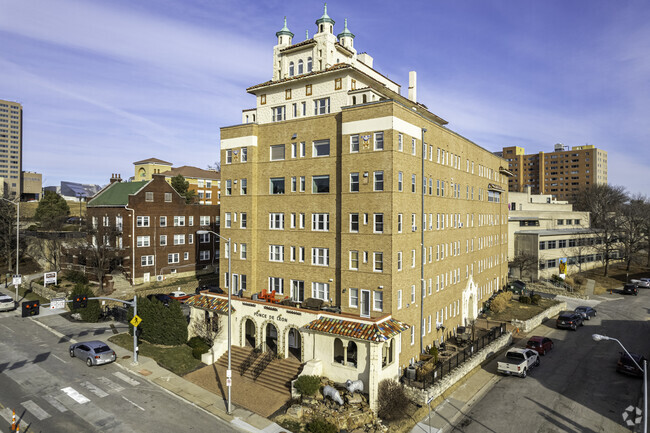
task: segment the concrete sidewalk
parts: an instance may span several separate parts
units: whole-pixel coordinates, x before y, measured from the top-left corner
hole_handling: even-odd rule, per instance
[[[230,423],[241,430],[253,433],[263,432],[268,433],[284,432],[285,430],[271,421],[245,409],[232,405],[233,413],[229,415],[226,411],[226,402],[222,397],[208,391],[159,366],[153,359],[139,355],[137,365],[133,363],[133,352],[113,344],[109,344],[116,353],[117,357],[116,365],[141,379],[150,381],[168,392],[213,415]],[[73,343],[82,340],[98,340],[107,342],[109,337],[116,334],[128,331],[128,325],[113,321],[96,323],[72,322],[61,316],[61,310],[52,310],[42,306],[39,315],[26,320],[32,320],[37,324],[47,329],[62,341]],[[12,314],[20,316],[20,305]],[[1,287],[0,292],[9,294],[10,290]]]

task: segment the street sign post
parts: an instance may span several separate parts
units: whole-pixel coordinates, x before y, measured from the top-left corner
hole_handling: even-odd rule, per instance
[[[64,298],[54,298],[50,300],[50,309],[54,310],[55,309],[64,309],[66,304],[66,299]]]
[[[18,286],[22,284],[22,276],[19,274],[13,276],[13,285],[17,287]]]

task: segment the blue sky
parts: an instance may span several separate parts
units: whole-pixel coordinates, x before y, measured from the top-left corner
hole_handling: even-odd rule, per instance
[[[254,107],[254,99],[244,88],[271,79],[272,49],[285,14],[296,43],[315,32],[314,21],[322,15],[323,2],[317,1],[122,0],[0,0],[0,98],[24,104],[24,169],[43,173],[44,185],[59,184],[60,180],[105,184],[113,172],[125,178],[134,175],[132,162],[153,156],[179,165],[206,167],[219,159],[219,128],[241,122],[241,109]],[[650,195],[650,183],[646,180],[650,158],[650,1],[555,0],[361,1],[328,1],[328,14],[336,21],[335,33],[342,31],[344,18],[348,18],[348,27],[355,35],[355,49],[373,55],[375,68],[402,85],[402,95],[407,93],[409,69],[418,71],[418,100],[449,122],[448,127],[489,150],[496,151],[511,145],[523,146],[527,153],[552,150],[555,142],[570,146],[592,144],[609,152],[609,183],[624,186],[631,192]]]

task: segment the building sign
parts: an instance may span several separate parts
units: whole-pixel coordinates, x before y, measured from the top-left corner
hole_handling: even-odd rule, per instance
[[[47,272],[45,273],[44,274],[44,285],[47,286],[47,284],[52,284],[56,285],[57,283],[57,272]]]
[[[287,322],[288,320],[282,316],[282,314],[277,315],[272,315],[264,313],[257,311],[256,311],[252,314],[256,317],[259,317],[263,319],[276,320],[274,321],[283,322]]]

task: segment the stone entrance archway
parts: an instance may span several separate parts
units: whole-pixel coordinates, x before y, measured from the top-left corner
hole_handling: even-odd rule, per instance
[[[296,328],[290,327],[287,332],[287,340],[288,352],[287,356],[296,358],[298,361],[302,362],[302,336],[299,330]]]
[[[265,340],[266,346],[265,351],[270,351],[277,354],[278,348],[278,331],[276,326],[271,323],[267,323],[265,330]]]
[[[250,319],[246,319],[244,327],[245,329],[245,336],[244,343],[246,347],[250,347],[255,348],[256,346],[256,330],[255,323]]]

